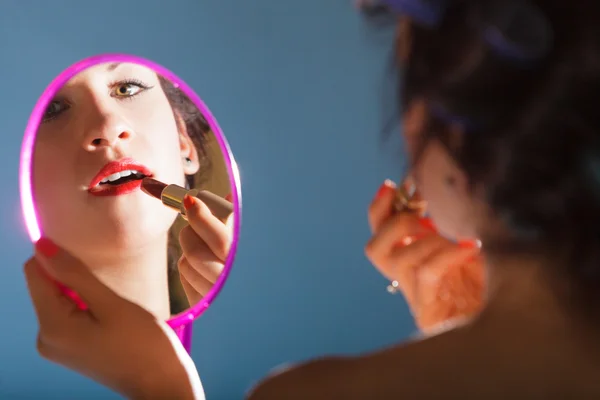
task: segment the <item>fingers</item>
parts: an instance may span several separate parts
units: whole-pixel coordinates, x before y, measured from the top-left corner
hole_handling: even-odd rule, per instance
[[[408,238],[415,237],[421,237],[429,235],[434,235],[434,231],[427,220],[422,220],[412,213],[397,213],[382,224],[377,233],[370,239],[365,248],[365,252],[370,261],[376,265],[381,264],[390,254],[394,248],[403,246],[403,241]]]
[[[193,230],[208,246],[212,251],[221,261],[225,261],[229,252],[232,237],[231,228],[226,225],[212,214],[209,208],[200,200],[191,196],[186,196],[185,203],[186,212],[189,224]]]
[[[24,265],[24,272],[28,289],[40,326],[46,327],[57,323],[62,325],[68,315],[75,310],[75,305],[70,301],[64,297],[58,287],[49,275],[45,272],[43,268],[33,256]]]
[[[418,301],[422,306],[426,306],[437,301],[438,293],[445,280],[447,280],[449,271],[456,270],[457,267],[466,262],[477,254],[478,249],[474,248],[463,248],[459,247],[454,244],[448,244],[435,253],[424,262],[418,269],[417,276],[419,292],[417,295],[419,300]]]
[[[384,221],[388,219],[394,212],[394,208],[393,208],[396,196],[396,184],[390,180],[386,180],[379,189],[372,202],[369,207],[368,214],[368,220],[372,233],[376,233]]]
[[[467,299],[467,301],[476,302],[482,302],[482,295],[485,282],[485,276],[483,259],[480,255],[467,259],[459,268],[459,275],[464,286]]]
[[[428,284],[436,283],[443,274],[450,268],[461,265],[477,255],[479,251],[477,248],[473,247],[472,248],[460,247],[453,243],[448,243],[448,245],[442,248],[426,260],[422,265],[419,272],[419,278],[423,283]]]
[[[469,318],[479,311],[483,305],[484,281],[484,274],[483,259],[478,254],[461,261],[459,265],[449,265],[433,286],[426,288],[424,283],[423,291],[434,292],[425,294],[430,298],[421,297],[417,303],[419,309],[417,323],[421,329],[427,330],[447,320],[457,318]],[[464,252],[461,248],[459,252]]]
[[[416,185],[413,178],[409,174],[402,183],[402,186],[410,196],[409,201],[411,212],[415,213],[421,217],[425,216],[427,204],[422,197],[420,193],[416,188]]]
[[[126,301],[119,297],[110,289],[96,278],[93,273],[88,269],[86,265],[63,249],[60,248],[47,238],[42,238],[35,244],[36,252],[35,257],[52,278],[76,292],[88,306],[92,309],[95,316],[110,315],[113,311],[115,306],[122,306],[118,303]]]
[[[186,262],[190,264],[197,272],[203,276],[210,282],[215,283],[224,268],[223,262],[213,251],[196,233],[190,226],[186,226],[180,231],[179,238],[180,243]]]
[[[178,267],[182,284],[183,287],[189,300],[192,300],[195,297],[193,293],[199,294],[201,296],[197,296],[196,303],[201,297],[205,296],[212,288],[215,283],[210,281],[207,278],[197,271],[185,257],[181,257],[178,263]],[[190,302],[190,305],[194,305]]]
[[[401,290],[408,301],[414,303],[417,298],[417,294],[419,289],[418,271],[427,260],[451,243],[448,240],[437,235],[431,235],[415,241],[409,245],[402,247],[397,247],[392,250],[385,262],[377,264],[380,272],[389,279],[398,281]]]
[[[194,289],[187,280],[181,273],[180,275],[180,281],[190,307],[192,307],[196,305],[201,300],[203,296]]]
[[[436,235],[431,235],[412,242],[409,246],[401,247],[397,247],[390,252],[389,257],[389,263],[393,265],[392,270],[388,272],[394,274],[393,269],[402,268],[403,265],[408,265],[417,267],[421,267],[430,259],[436,255],[445,248],[452,245],[452,243],[443,237]]]

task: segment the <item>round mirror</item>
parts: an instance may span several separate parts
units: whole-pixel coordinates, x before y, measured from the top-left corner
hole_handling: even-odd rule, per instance
[[[42,236],[47,237],[80,259],[108,286],[121,296],[140,305],[175,328],[182,327],[197,317],[207,308],[223,286],[234,260],[240,228],[241,196],[238,170],[226,140],[217,122],[201,99],[179,78],[163,67],[142,58],[126,55],[102,55],[86,59],[66,69],[49,86],[36,104],[25,132],[20,163],[20,181],[22,210],[31,240],[35,242]],[[77,295],[64,287],[64,292],[77,302]]]

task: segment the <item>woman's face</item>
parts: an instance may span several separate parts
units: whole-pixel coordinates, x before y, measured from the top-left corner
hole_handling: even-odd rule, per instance
[[[476,238],[474,202],[469,189],[466,176],[454,160],[444,145],[437,141],[429,142],[420,155],[413,171],[413,177],[417,184],[421,196],[427,203],[427,210],[441,234],[452,239]],[[409,154],[413,157],[416,153],[419,136],[423,130],[427,114],[427,108],[424,101],[415,101],[409,108],[404,116],[403,130]]]
[[[195,149],[184,128],[173,111],[154,71],[145,67],[130,63],[112,63],[97,65],[81,72],[62,87],[48,107],[37,133],[33,163],[33,191],[40,224],[44,234],[79,256],[116,251],[126,252],[141,248],[158,238],[165,236],[176,216],[174,212],[141,191],[138,185],[117,185],[119,181],[98,183],[99,179],[111,171],[103,170],[106,166],[131,171],[147,169],[144,173],[166,183],[184,185],[184,174],[194,174],[184,162],[185,157],[195,158]],[[140,165],[124,165],[123,161],[131,161]]]

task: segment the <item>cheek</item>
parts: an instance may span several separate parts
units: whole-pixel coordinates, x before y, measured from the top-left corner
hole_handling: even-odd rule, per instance
[[[34,200],[44,207],[46,207],[46,203],[50,201],[54,198],[59,197],[65,192],[65,188],[74,185],[73,166],[68,164],[71,160],[55,146],[38,145],[34,154],[32,166],[32,185]]]
[[[436,165],[432,165],[426,160],[422,160],[418,168],[419,186],[419,190],[423,198],[428,203],[428,211],[436,221],[438,225],[443,222],[452,211],[451,202],[449,202],[450,193],[448,193],[443,177],[443,171],[437,169]]]
[[[179,145],[178,130],[174,115],[172,110],[166,99],[162,100],[156,99],[153,103],[148,103],[148,107],[141,107],[136,110],[135,121],[135,130],[145,137],[146,141],[158,154],[171,156],[174,151],[179,151]]]
[[[155,98],[152,104],[149,103],[147,108],[139,110],[139,114],[136,117],[136,131],[144,138],[141,138],[148,153],[145,157],[153,160],[154,166],[159,173],[158,177],[171,183],[182,185],[184,184],[184,175],[178,128],[173,112],[166,98],[160,99]]]
[[[78,194],[73,192],[77,189],[73,166],[68,163],[72,161],[62,153],[53,148],[45,148],[39,147],[34,155],[32,169],[32,190],[33,200],[37,211],[38,223],[45,233],[51,235],[57,240],[63,241],[68,234],[69,229],[75,221],[76,215],[80,215],[81,211],[80,202],[69,200]]]
[[[458,183],[452,184],[448,183],[448,176],[457,176],[456,167],[452,161],[447,159],[442,149],[430,146],[424,153],[417,167],[417,174],[419,181],[419,189],[423,198],[428,204],[428,212],[438,228],[441,234],[454,239],[469,236],[470,229],[468,225],[469,217],[469,199],[465,197],[457,187]]]

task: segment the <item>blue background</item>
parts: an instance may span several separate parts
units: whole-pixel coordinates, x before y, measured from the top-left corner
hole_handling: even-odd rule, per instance
[[[192,355],[202,378],[208,399],[239,399],[254,382],[282,362],[300,360],[327,353],[358,353],[388,345],[410,334],[414,328],[402,298],[386,294],[386,282],[363,257],[363,246],[369,236],[365,209],[384,177],[398,178],[401,170],[400,149],[396,139],[383,145],[381,134],[392,101],[387,74],[392,32],[373,28],[355,11],[350,0],[236,0],[185,0],[167,2],[162,0],[28,2],[4,0],[0,14],[0,70],[3,92],[0,101],[2,144],[0,148],[0,175],[5,194],[0,197],[0,250],[3,262],[0,277],[0,314],[3,320],[0,336],[0,399],[98,399],[119,398],[96,383],[41,359],[34,350],[37,326],[22,274],[22,264],[32,251],[22,222],[18,194],[18,162],[22,133],[34,104],[50,81],[66,67],[88,56],[108,52],[130,53],[152,59],[175,72],[200,94],[217,117],[229,141],[240,168],[244,201],[243,229],[237,260],[228,283],[211,308],[196,322]]]

